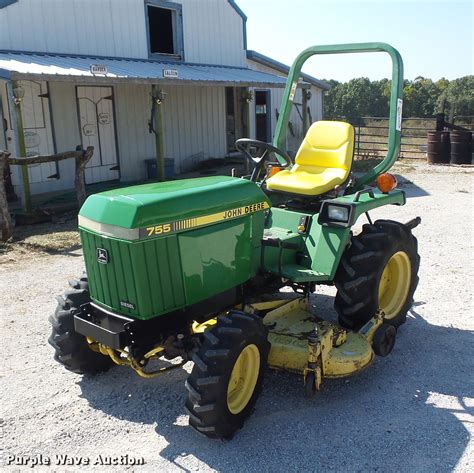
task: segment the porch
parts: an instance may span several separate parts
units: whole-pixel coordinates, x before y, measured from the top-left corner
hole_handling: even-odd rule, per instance
[[[158,178],[163,179],[163,165],[166,158],[174,159],[174,172],[180,174],[195,169],[202,161],[230,156],[235,140],[243,136],[255,136],[257,123],[264,124],[266,119],[262,114],[271,105],[262,104],[262,93],[257,94],[258,103],[253,109],[258,117],[250,117],[250,104],[255,98],[255,90],[266,91],[285,86],[285,79],[279,76],[246,68],[201,65],[185,63],[168,63],[146,60],[4,52],[0,52],[0,116],[4,123],[4,133],[0,132],[0,148],[7,149],[14,155],[25,156],[54,153],[94,145],[95,153],[86,171],[86,184],[139,182],[147,177],[146,160],[157,159]],[[66,161],[56,164],[48,163],[29,168],[27,182],[17,169],[12,169],[11,182],[13,190],[18,196],[22,196],[24,187],[29,186],[32,195],[67,191],[73,188],[74,164]]]

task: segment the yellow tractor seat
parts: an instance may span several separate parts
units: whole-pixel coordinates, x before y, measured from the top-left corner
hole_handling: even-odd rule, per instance
[[[349,123],[333,121],[318,121],[311,125],[296,155],[295,164],[291,169],[279,172],[266,181],[267,189],[274,191],[280,191],[288,193],[312,196],[323,194],[332,190],[337,186],[345,183],[349,176],[352,163],[354,147],[354,128]]]

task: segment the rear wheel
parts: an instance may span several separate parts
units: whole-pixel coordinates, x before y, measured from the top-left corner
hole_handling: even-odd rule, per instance
[[[267,330],[258,316],[234,311],[225,316],[219,317],[216,325],[204,332],[202,345],[197,353],[193,355],[194,367],[186,383],[188,394],[186,407],[190,415],[189,424],[199,432],[211,438],[231,438],[252,413],[262,386],[264,372],[267,366],[267,358],[270,345],[267,339]]]
[[[58,305],[54,314],[50,316],[49,321],[52,327],[52,332],[48,340],[49,344],[55,349],[54,359],[70,371],[80,374],[96,374],[107,370],[114,364],[110,358],[92,350],[89,345],[85,337],[77,333],[74,328],[74,315],[80,311],[80,306],[90,301],[87,278],[84,274],[80,279],[69,282],[71,289],[67,291],[61,296],[58,297]]]
[[[417,240],[406,226],[400,223],[388,220],[378,220],[372,225],[364,225],[363,230],[360,234],[352,238],[351,245],[346,251],[343,256],[335,279],[335,283],[338,290],[335,301],[335,308],[338,313],[340,325],[352,329],[358,329],[374,316],[378,309],[383,311],[385,315],[385,322],[397,328],[406,321],[406,315],[413,302],[413,296],[418,282],[419,256],[417,252]]]

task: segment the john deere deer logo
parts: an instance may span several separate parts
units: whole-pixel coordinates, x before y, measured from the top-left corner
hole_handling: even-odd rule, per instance
[[[109,261],[108,251],[105,249],[101,248],[97,248],[97,252],[96,253],[97,257],[97,261],[102,264],[107,264]]]

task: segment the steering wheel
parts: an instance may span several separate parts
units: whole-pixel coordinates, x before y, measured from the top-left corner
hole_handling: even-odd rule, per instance
[[[289,155],[284,151],[272,145],[272,144],[257,140],[245,138],[240,138],[235,143],[236,149],[242,152],[246,158],[250,160],[254,166],[254,169],[250,179],[252,182],[256,182],[265,164],[273,153],[282,157],[285,162],[284,168],[293,165],[292,161]],[[256,153],[252,153],[252,148],[256,149]],[[260,157],[256,155],[260,153]]]

